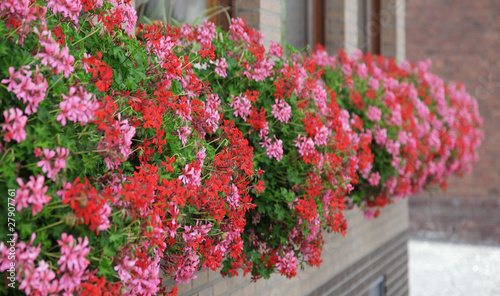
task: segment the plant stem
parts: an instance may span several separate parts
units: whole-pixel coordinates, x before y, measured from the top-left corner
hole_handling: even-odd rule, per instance
[[[99,26],[99,28],[95,30],[95,31],[83,38],[77,41],[72,44],[73,46],[82,41],[88,38],[93,35],[99,31],[100,31],[101,28]]]
[[[60,221],[54,223],[38,229],[35,232],[35,233],[50,228],[61,224],[64,223],[64,220],[60,220]]]

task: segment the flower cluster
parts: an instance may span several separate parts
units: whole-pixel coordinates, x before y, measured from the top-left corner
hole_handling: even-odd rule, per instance
[[[0,2],[0,35],[5,37],[0,55],[9,64],[0,69],[2,109],[0,113],[0,189],[16,188],[16,215],[22,223],[16,228],[16,279],[19,290],[29,295],[69,294],[96,295],[135,295],[176,294],[177,288],[170,283],[184,284],[197,277],[197,271],[209,268],[230,276],[251,273],[253,279],[268,278],[274,271],[291,279],[301,266],[320,266],[324,231],[346,234],[347,224],[342,212],[353,202],[364,208],[366,217],[376,216],[380,207],[429,185],[444,185],[447,176],[469,172],[482,137],[476,102],[460,84],[446,84],[428,71],[428,63],[396,65],[392,60],[359,54],[349,57],[343,52],[331,57],[322,49],[309,56],[296,53],[285,55],[281,46],[272,42],[267,51],[260,32],[246,25],[244,19],[232,19],[228,33],[206,21],[200,27],[186,24],[179,28],[155,22],[151,25],[139,25],[136,39],[128,35],[138,20],[128,0],[37,1],[11,0]],[[0,273],[9,268],[8,247],[0,241]],[[0,287],[7,287],[2,277]]]
[[[437,186],[446,189],[446,178],[454,174],[462,175],[471,171],[473,163],[478,160],[477,150],[484,135],[481,129],[482,121],[478,111],[477,101],[466,92],[462,84],[451,83],[447,84],[439,77],[429,72],[430,61],[414,63],[404,60],[399,66],[391,59],[387,59],[357,52],[351,58],[342,50],[332,59],[324,60],[325,52],[321,47],[313,55],[324,75],[326,83],[334,87],[338,80],[332,78],[341,75],[350,77],[354,82],[353,86],[339,91],[338,99],[343,101],[349,112],[361,118],[366,118],[357,133],[369,135],[373,138],[368,145],[373,154],[380,156],[371,161],[368,167],[360,172],[362,181],[353,193],[355,203],[368,207],[367,212],[378,214],[380,208],[391,202],[416,193],[422,188]]]

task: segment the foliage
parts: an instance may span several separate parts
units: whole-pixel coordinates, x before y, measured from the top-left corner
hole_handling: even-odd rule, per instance
[[[170,276],[178,283],[188,282],[197,270],[209,268],[231,276],[250,272],[255,280],[277,272],[292,278],[300,265],[321,265],[322,231],[345,233],[347,226],[342,210],[354,203],[370,211],[428,185],[441,184],[450,174],[469,170],[481,137],[480,120],[474,100],[459,85],[446,85],[419,66],[406,62],[400,67],[382,57],[372,62],[370,55],[349,58],[342,52],[331,58],[321,49],[309,57],[295,51],[284,57],[282,46],[272,43],[266,51],[260,32],[248,27],[242,19],[233,19],[228,33],[208,22],[200,26],[139,25],[138,40],[128,35],[136,25],[136,14],[127,1],[39,1],[14,0],[0,3],[0,79],[1,83],[0,188],[3,193],[15,188],[15,212],[2,202],[2,213],[14,219],[17,225],[0,233],[0,272],[8,270],[12,261],[16,263],[16,288],[27,294],[65,293],[91,295],[106,293],[113,295],[176,293],[176,287],[164,286],[160,278]],[[17,237],[15,262],[9,259],[8,233]],[[377,137],[380,129],[387,129],[386,141],[382,145]],[[5,276],[0,281],[4,290],[11,281]]]

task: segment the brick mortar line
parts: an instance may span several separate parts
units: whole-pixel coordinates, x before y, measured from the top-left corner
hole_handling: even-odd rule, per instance
[[[319,270],[314,272],[305,280],[308,280],[313,277],[318,273],[321,271]],[[316,288],[323,286],[325,284],[334,277],[331,278],[326,280],[318,285]],[[285,292],[296,287],[302,283],[304,281],[300,281],[302,282],[297,283],[285,291]],[[347,266],[340,272],[336,274],[339,274],[346,271],[350,266]],[[357,262],[365,257],[371,253],[369,253],[367,254],[356,261]],[[309,294],[315,291],[313,290],[314,291],[310,291]],[[397,235],[392,238],[399,236]],[[341,246],[341,244],[338,245]],[[326,243],[325,244],[326,246]]]
[[[402,267],[406,264],[407,268],[408,266],[408,259],[407,261],[406,259],[400,262],[396,262],[399,263],[389,271],[388,269],[387,274],[389,274],[398,269],[395,267],[398,267],[402,269],[399,269],[401,270],[397,272],[391,277],[392,278],[387,280],[387,285],[394,283],[392,282],[397,282],[402,271],[408,270],[408,267],[407,269],[404,269],[400,267]],[[405,261],[407,262],[404,262]]]
[[[370,263],[366,257],[373,253],[377,253],[378,248],[365,256],[361,258],[356,262],[350,266],[354,265],[360,261],[366,261],[364,263],[346,278],[339,283],[329,289],[328,292],[330,292],[339,287],[344,283],[354,277],[359,273],[363,271],[366,267],[370,265]],[[407,231],[404,231],[397,235],[392,238],[397,238],[396,242],[393,242],[394,245],[399,246],[402,242],[407,240],[406,235],[402,235]],[[378,253],[371,261],[376,261],[389,253],[393,250],[391,248],[387,248],[383,251]],[[328,281],[333,279],[335,277],[332,277],[321,284],[317,286],[317,288],[307,294],[309,295],[319,288],[325,285]],[[349,268],[349,266],[337,274],[340,274]],[[401,236],[400,239],[396,237]],[[381,246],[382,248],[385,244]]]
[[[391,274],[386,274],[387,278],[386,284],[388,285],[386,286],[393,286],[397,283],[402,280],[401,275],[408,272],[408,261],[406,260],[401,261],[403,262],[399,262],[399,269]],[[408,279],[407,277],[406,280]]]
[[[391,264],[394,258],[396,258],[404,252],[399,251],[396,251],[390,255],[383,265],[381,265],[378,267],[374,268],[374,269],[371,273],[364,276],[364,277],[357,281],[363,283],[367,281],[370,276],[379,272],[380,271],[384,270],[385,267]],[[350,288],[342,293],[341,296],[345,295],[349,295],[350,292],[356,288],[358,287],[356,286],[351,286]],[[357,269],[356,275],[360,274],[363,270],[365,268],[361,268]],[[376,260],[371,260],[367,262],[372,263],[370,261],[378,261]],[[332,291],[332,289],[331,288],[328,292]],[[379,259],[381,258],[376,258]]]
[[[394,294],[399,294],[406,289],[407,289],[409,281],[406,281],[402,279],[401,280],[397,282],[397,286],[394,286],[391,293]],[[403,274],[402,276],[404,276]]]
[[[393,290],[396,292],[406,283],[408,282],[407,277],[405,282],[404,278],[399,278],[406,272],[407,274],[407,270],[401,270],[403,271],[398,273],[398,278],[399,280],[392,284],[398,284],[394,286]],[[389,284],[386,285],[389,286]]]
[[[391,269],[388,269],[388,274],[391,273],[395,270],[396,270],[396,267],[392,267]],[[410,257],[408,255],[408,246],[406,246],[406,251],[407,255],[406,258]]]
[[[312,272],[309,277],[295,284],[291,287],[284,291],[281,295],[286,295],[288,291],[295,288],[300,285],[305,281],[310,280],[316,274],[321,271],[319,270]],[[270,286],[260,289],[257,293],[261,292],[265,290],[270,290],[270,289],[275,287],[279,284],[280,284],[285,280],[281,279],[280,280],[276,282]],[[318,285],[317,286],[316,288],[323,286],[325,283],[332,279],[332,277],[324,282]],[[347,267],[337,274],[339,274],[343,272],[351,266],[347,266]],[[399,234],[394,236],[393,238],[395,238],[399,235],[407,231],[404,231]],[[307,292],[309,294],[315,291],[316,289],[312,291]],[[369,253],[362,257],[365,257],[371,253]],[[343,244],[339,244],[340,247]],[[377,249],[383,246],[383,245],[377,248]],[[358,262],[357,260],[355,263]]]
[[[396,295],[401,296],[408,296],[409,294],[409,287],[410,286],[406,285],[402,287],[404,288],[396,292],[399,293]]]
[[[194,294],[199,292],[207,288],[213,287],[214,285],[215,284],[223,280],[225,280],[228,278],[218,278],[218,279],[211,281],[208,282],[197,288],[190,291],[183,295],[184,296],[189,296],[194,295]]]
[[[250,284],[252,284],[252,282],[251,281],[247,281],[243,283],[242,283],[226,292],[225,293],[220,295],[221,296],[226,296],[231,294],[232,293],[244,288]],[[265,279],[260,279],[263,280]]]

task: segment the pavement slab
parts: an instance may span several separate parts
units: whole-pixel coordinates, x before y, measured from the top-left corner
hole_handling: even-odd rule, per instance
[[[500,296],[500,246],[472,245],[409,239],[409,274],[410,296],[431,296],[438,295],[469,296],[473,295],[486,296]]]

